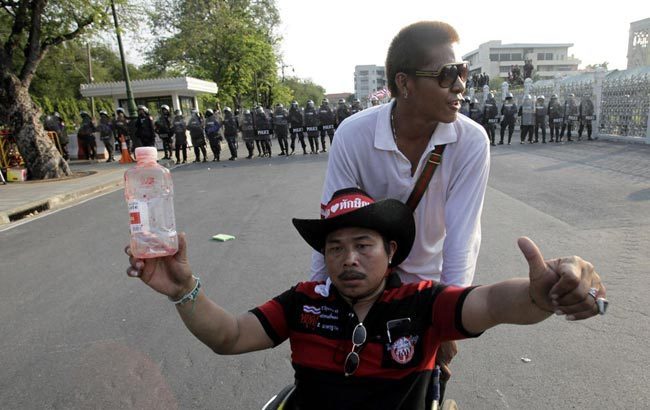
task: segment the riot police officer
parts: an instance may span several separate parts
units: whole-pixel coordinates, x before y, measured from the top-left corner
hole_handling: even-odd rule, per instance
[[[308,100],[306,106],[304,110],[304,121],[311,151],[311,154],[318,154],[319,146],[318,147],[319,125],[319,121],[318,114],[315,109],[313,100]]]
[[[252,114],[250,110],[246,109],[243,114],[243,117],[241,125],[242,137],[247,149],[249,154],[245,159],[252,159],[255,147],[254,142],[256,138],[254,119]]]
[[[462,101],[460,111],[459,109],[460,114],[462,114],[469,117],[469,108],[471,100],[469,96],[465,96]]]
[[[329,105],[329,101],[324,97],[318,113],[321,130],[321,140],[322,148],[321,152],[326,152],[326,140],[325,135],[329,136],[330,146],[333,139],[334,134],[335,122],[336,121],[334,112]]]
[[[359,99],[357,98],[355,98],[352,103],[350,110],[350,115],[353,115],[363,110],[363,108]]]
[[[100,117],[98,128],[100,136],[100,140],[104,143],[105,148],[108,154],[108,158],[105,162],[113,162],[114,160],[113,154],[114,150],[114,140],[113,135],[112,122],[106,110],[99,111]]]
[[[190,135],[194,149],[195,157],[195,163],[201,162],[201,152],[203,155],[203,162],[207,162],[207,152],[205,138],[205,134],[203,125],[203,121],[200,116],[198,110],[192,109],[190,118],[187,125],[187,129],[190,131]]]
[[[524,144],[525,140],[528,135],[528,142],[533,143],[534,112],[534,103],[530,94],[526,94],[523,99],[522,105],[519,109],[519,115],[521,118],[521,124],[520,128],[521,138],[520,144]]]
[[[547,107],[547,113],[549,118],[550,138],[550,142],[556,141],[556,143],[560,143],[560,131],[563,117],[562,108],[558,100],[558,96],[555,94],[553,94]]]
[[[581,100],[579,107],[579,112],[580,124],[578,132],[578,140],[581,140],[582,136],[583,130],[586,126],[587,132],[588,140],[593,140],[592,135],[592,122],[594,119],[594,105],[589,96],[584,96]]]
[[[165,104],[161,106],[161,113],[154,125],[156,132],[163,143],[164,156],[163,159],[171,159],[172,157],[173,136],[174,134],[172,127],[170,107]]]
[[[564,135],[565,129],[567,132],[567,141],[573,141],[571,138],[571,133],[573,129],[575,123],[578,119],[578,107],[575,101],[575,96],[572,92],[568,97],[564,105],[563,116],[563,120],[562,128],[560,134],[560,140]]]
[[[96,159],[96,143],[94,134],[97,130],[95,125],[92,119],[89,114],[85,111],[81,111],[80,115],[82,119],[80,127],[77,134],[78,135],[78,139],[84,152],[85,152],[87,159],[94,160]]]
[[[237,117],[232,111],[230,107],[224,107],[224,118],[223,122],[224,134],[231,156],[229,160],[233,161],[237,159],[238,155],[238,140],[239,122]]]
[[[481,109],[477,98],[475,98],[471,101],[470,106],[470,119],[474,120],[477,124],[482,124],[482,111]]]
[[[372,96],[370,100],[371,104],[371,106],[376,106],[380,105],[379,99],[375,96]]]
[[[153,118],[149,115],[149,111],[146,106],[140,105],[137,110],[138,116],[135,121],[135,135],[136,139],[140,142],[141,146],[146,146],[155,147],[155,128]]]
[[[262,156],[272,157],[270,141],[271,139],[272,129],[273,129],[271,120],[267,114],[262,106],[258,106],[256,110],[255,119],[256,135],[257,133],[262,150]]]
[[[290,108],[289,113],[289,118],[291,129],[291,155],[293,155],[295,150],[295,140],[298,136],[303,151],[303,155],[307,154],[306,148],[306,144],[304,138],[304,118],[303,113],[301,109],[298,105],[298,101],[293,101]]]
[[[542,95],[537,97],[535,107],[535,126],[534,130],[535,138],[534,142],[537,143],[539,142],[538,133],[539,129],[541,128],[542,134],[542,143],[546,144],[546,117],[547,113],[545,103],[545,97]]]
[[[172,124],[174,134],[175,144],[175,151],[176,163],[181,163],[180,155],[182,152],[182,163],[187,163],[187,135],[186,133],[187,129],[186,125],[185,120],[180,109],[176,109],[174,112],[174,118]]]
[[[490,145],[495,146],[495,133],[496,125],[499,121],[498,114],[499,116],[497,105],[493,93],[489,93],[484,105],[483,110],[483,125],[490,139]]]
[[[58,112],[55,112],[51,115],[49,115],[45,118],[44,125],[46,131],[55,132],[57,136],[59,143],[57,147],[64,160],[68,161],[69,157],[67,147],[69,140],[65,126],[65,124],[61,116]]]
[[[513,94],[509,92],[506,96],[504,103],[501,108],[500,140],[499,144],[502,145],[504,142],[504,137],[506,129],[508,129],[508,140],[507,144],[510,145],[516,122],[518,112],[518,108],[514,100]]]
[[[273,119],[274,133],[277,139],[281,149],[281,153],[278,155],[284,156],[284,155],[288,156],[289,154],[288,138],[289,128],[289,112],[285,109],[281,103],[277,103],[275,109]]]
[[[220,161],[221,145],[222,137],[220,133],[220,130],[222,126],[217,116],[212,109],[207,109],[205,112],[205,121],[204,125],[205,133],[208,139],[213,155],[213,161]]]
[[[350,113],[349,108],[345,100],[343,99],[339,99],[338,102],[336,113],[336,127],[337,127],[341,124],[344,119],[350,116]]]

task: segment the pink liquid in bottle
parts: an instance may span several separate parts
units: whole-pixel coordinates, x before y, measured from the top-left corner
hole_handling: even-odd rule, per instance
[[[175,254],[178,249],[178,244],[173,203],[173,187],[171,175],[168,169],[157,164],[157,149],[153,147],[140,147],[135,150],[137,162],[136,166],[127,170],[125,174],[125,196],[129,211],[131,239],[130,244],[132,254],[137,258],[152,258]]]

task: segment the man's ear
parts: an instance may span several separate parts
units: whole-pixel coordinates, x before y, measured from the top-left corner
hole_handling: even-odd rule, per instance
[[[396,252],[397,248],[397,243],[394,241],[390,241],[389,244],[390,252],[388,256],[389,256],[389,260],[393,260],[392,259]]]

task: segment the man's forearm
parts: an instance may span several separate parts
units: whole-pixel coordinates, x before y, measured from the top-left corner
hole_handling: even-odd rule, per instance
[[[542,310],[535,304],[530,296],[529,289],[530,280],[526,278],[514,278],[488,286],[487,303],[488,313],[495,325],[498,324],[532,324],[537,323],[549,317],[553,313]]]
[[[206,296],[203,291],[200,291],[196,300],[182,305],[177,305],[177,311],[188,329],[200,340],[218,354],[228,354],[232,352],[232,349],[238,336],[238,325],[236,317],[223,309]]]

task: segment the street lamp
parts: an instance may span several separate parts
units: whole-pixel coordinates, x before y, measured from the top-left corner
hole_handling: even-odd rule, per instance
[[[122,66],[123,74],[126,88],[127,100],[129,115],[132,118],[137,115],[137,110],[134,98],[132,92],[131,88],[129,75],[124,53],[121,37],[120,30],[117,17],[115,5],[113,0],[111,0],[112,15],[113,14],[116,33]]]

